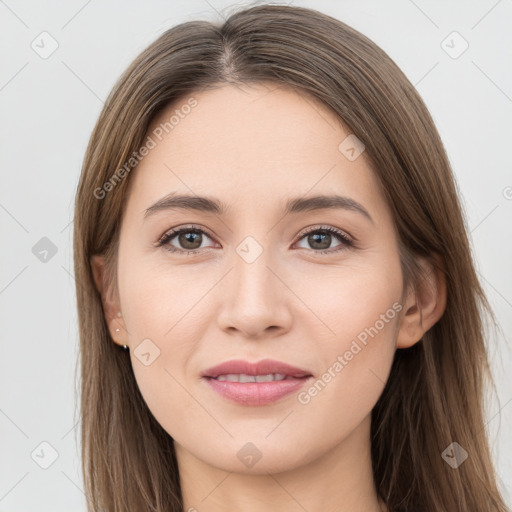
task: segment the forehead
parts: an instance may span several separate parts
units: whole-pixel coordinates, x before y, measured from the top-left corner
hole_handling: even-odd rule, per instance
[[[265,156],[272,155],[274,159],[281,154],[285,159],[290,159],[290,150],[303,157],[302,144],[306,143],[306,149],[320,145],[326,148],[330,143],[336,149],[339,136],[348,132],[342,126],[342,121],[324,105],[314,98],[285,87],[269,83],[239,85],[220,85],[213,89],[189,95],[170,105],[154,121],[148,132],[150,134],[156,129],[164,130],[163,137],[174,151],[178,150],[178,145],[204,152],[219,153],[218,148],[230,149],[223,157],[242,162],[249,156],[256,156],[263,164]],[[186,107],[193,98],[195,106],[191,108]],[[325,139],[329,133],[329,140]]]
[[[172,191],[215,196],[228,204],[240,201],[243,208],[271,206],[271,202],[283,202],[284,198],[311,193],[349,195],[356,201],[370,203],[374,209],[386,208],[376,177],[364,152],[354,160],[349,160],[339,147],[352,133],[337,116],[317,100],[288,88],[269,83],[239,86],[224,85],[214,89],[190,94],[168,106],[152,123],[147,133],[154,146],[133,171],[130,202],[135,202],[139,211],[164,195]]]

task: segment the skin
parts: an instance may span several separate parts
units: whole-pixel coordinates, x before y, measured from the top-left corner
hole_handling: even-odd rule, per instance
[[[96,280],[104,298],[104,311],[114,340],[129,347],[136,382],[152,414],[175,441],[185,508],[201,512],[242,511],[376,512],[386,509],[375,493],[370,456],[370,412],[383,391],[395,350],[413,345],[441,316],[445,307],[445,285],[441,275],[433,271],[416,292],[403,289],[395,225],[365,152],[351,162],[337,148],[350,133],[333,113],[313,99],[272,84],[238,86],[227,85],[193,95],[199,104],[144,158],[129,179],[133,180],[121,227],[118,267],[118,289],[112,294],[102,286],[105,269],[102,255],[91,258]],[[266,406],[251,407],[233,403],[211,390],[199,376],[203,370],[230,359],[275,359],[308,370],[317,380],[347,351],[358,334],[374,324],[397,301],[402,309],[323,389],[306,404],[300,403],[296,392]],[[183,210],[160,211],[144,220],[144,211],[170,192],[212,196],[229,205],[225,215]],[[365,206],[375,223],[353,210],[329,209],[283,215],[283,203],[289,198],[333,193],[350,197]],[[155,244],[167,231],[192,224],[206,232],[194,247],[197,254],[173,253]],[[332,226],[356,239],[355,247],[345,246],[333,235],[325,255],[303,235],[304,228]],[[264,250],[254,262],[248,264],[235,249],[250,234]],[[146,338],[160,349],[160,354],[148,367],[140,362],[135,349]],[[261,459],[249,468],[236,455],[249,441],[261,452]],[[151,126],[148,134],[187,100],[171,105]],[[177,236],[167,244],[185,251]]]

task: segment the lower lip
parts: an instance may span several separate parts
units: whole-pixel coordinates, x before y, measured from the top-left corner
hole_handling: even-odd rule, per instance
[[[279,381],[244,383],[225,381],[219,381],[213,378],[205,378],[212,389],[224,397],[232,401],[243,405],[256,406],[266,405],[274,402],[285,396],[297,391],[309,381],[311,377],[287,379]]]

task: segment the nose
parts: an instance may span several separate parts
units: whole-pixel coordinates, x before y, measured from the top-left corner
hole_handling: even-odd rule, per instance
[[[290,329],[292,318],[290,307],[290,301],[292,294],[284,283],[287,281],[280,276],[270,256],[270,251],[265,250],[255,261],[249,262],[238,254],[234,255],[232,269],[225,278],[219,291],[224,297],[217,321],[220,328],[230,334],[238,333],[244,337],[255,339],[281,335]]]

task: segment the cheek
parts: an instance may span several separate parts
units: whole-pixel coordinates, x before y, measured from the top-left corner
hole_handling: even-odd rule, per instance
[[[314,444],[304,443],[309,452],[307,456],[313,457],[315,453],[327,453],[336,445],[351,436],[364,421],[368,419],[385,386],[392,363],[395,349],[392,342],[394,325],[390,322],[386,328],[365,344],[353,340],[341,343],[331,348],[328,358],[329,363],[325,365],[325,371],[314,379],[311,384],[298,394],[295,418],[300,422],[302,431],[315,440]],[[301,443],[304,439],[296,438],[294,442]],[[291,431],[289,436],[296,436]]]
[[[134,374],[139,389],[149,409],[159,422],[171,435],[175,434],[173,427],[176,423],[176,411],[186,415],[194,412],[195,404],[188,391],[188,384],[185,380],[184,373],[202,338],[202,332],[205,318],[201,300],[213,286],[212,277],[201,278],[197,274],[193,276],[184,267],[177,267],[171,270],[168,265],[145,265],[140,261],[135,265],[120,267],[120,274],[123,278],[120,287],[122,306],[131,347],[130,352]]]
[[[392,363],[395,351],[399,304],[395,303],[398,308],[388,307],[382,315],[372,319],[371,323],[358,323],[358,319],[351,318],[347,330],[357,333],[353,336],[344,333],[331,343],[325,342],[320,348],[323,365],[322,369],[309,386],[297,397],[300,404],[307,405],[314,402],[320,408],[324,406],[341,406],[345,414],[356,415],[369,413],[383,389]]]
[[[395,351],[399,317],[402,306],[399,301],[401,294],[401,270],[397,265],[368,272],[349,271],[343,278],[333,279],[338,285],[324,298],[321,309],[322,317],[334,333],[316,347],[322,360],[323,370],[308,387],[296,397],[304,410],[304,417],[313,422],[333,426],[332,435],[343,437],[369,414],[383,390],[389,374]],[[318,296],[317,303],[321,304]]]
[[[309,275],[307,280],[297,280],[294,284],[294,289],[299,297],[303,298],[312,315],[304,313],[296,324],[312,329],[314,323],[320,327],[322,335],[316,338],[326,340],[328,346],[334,346],[340,350],[358,336],[364,340],[365,333],[376,324],[377,330],[383,332],[382,338],[389,338],[389,322],[397,317],[397,309],[402,308],[398,305],[402,292],[402,277],[399,261],[395,258],[389,258],[386,262],[382,261],[355,263],[330,269],[319,269],[315,274]]]
[[[120,266],[119,274],[123,276],[123,280],[120,286],[120,291],[130,339],[136,341],[145,337],[155,339],[164,344],[172,343],[176,339],[185,339],[185,331],[189,331],[192,327],[200,325],[197,317],[201,309],[201,301],[208,293],[214,283],[212,275],[203,272],[199,269],[192,271],[184,265],[173,267],[171,263],[164,261],[155,263],[141,258],[135,264],[127,264],[124,269]],[[194,334],[189,332],[188,337]]]

